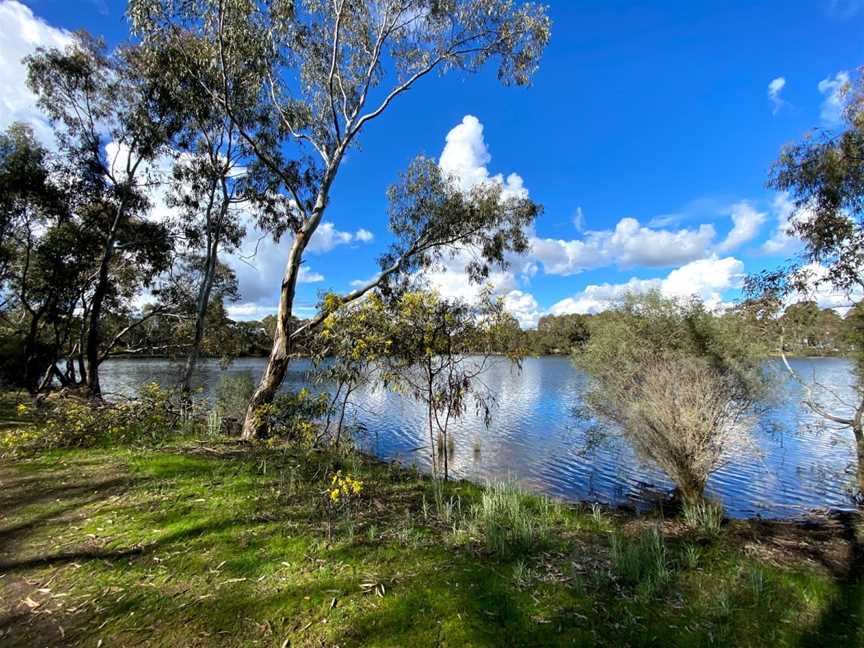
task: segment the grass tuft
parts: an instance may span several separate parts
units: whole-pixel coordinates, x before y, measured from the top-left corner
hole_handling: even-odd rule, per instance
[[[685,524],[688,528],[702,536],[708,538],[716,537],[720,534],[724,518],[724,511],[721,504],[704,500],[685,503],[682,512],[682,517]]]
[[[613,569],[617,579],[624,584],[652,592],[669,582],[670,572],[665,540],[657,528],[651,528],[634,539],[630,539],[618,533],[611,535],[611,557]]]
[[[472,510],[471,526],[474,533],[481,538],[488,551],[496,555],[507,558],[533,553],[548,544],[554,516],[555,506],[548,498],[529,495],[522,490],[511,480],[489,484],[483,491],[479,501]]]

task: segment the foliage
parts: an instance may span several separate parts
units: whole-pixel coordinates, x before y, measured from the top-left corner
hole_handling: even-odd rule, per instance
[[[687,526],[704,537],[711,538],[718,536],[722,527],[724,519],[724,513],[722,505],[711,501],[704,500],[702,501],[689,501],[684,503],[682,511],[682,519]]]
[[[279,313],[269,363],[248,408],[242,436],[248,440],[263,432],[259,408],[273,401],[288,370],[291,341],[304,332],[289,326],[303,254],[324,217],[341,164],[367,124],[385,113],[394,101],[427,75],[452,71],[475,72],[490,60],[498,62],[498,78],[505,84],[527,85],[549,38],[550,22],[543,7],[504,0],[467,0],[456,4],[410,0],[343,2],[230,2],[207,0],[179,3],[168,0],[131,0],[128,13],[136,33],[153,50],[172,52],[168,60],[176,78],[190,80],[229,121],[253,154],[247,167],[257,176],[257,194],[268,207],[259,214],[258,225],[277,239],[289,231],[293,236],[280,289]],[[453,252],[460,243],[476,249],[477,258],[465,268],[474,278],[487,275],[489,264],[503,264],[505,252],[527,250],[525,230],[539,210],[525,195],[505,199],[500,183],[490,182],[465,192],[430,159],[417,158],[391,193],[390,225],[396,242],[381,260],[382,273],[366,285],[338,298],[340,305],[355,300],[379,286],[392,292],[390,285],[441,259],[441,249]],[[304,330],[320,324],[331,312],[324,307]]]
[[[297,392],[288,391],[279,395],[270,403],[260,406],[256,412],[261,429],[265,430],[265,437],[277,438],[296,443],[310,445],[316,441],[320,433],[320,419],[326,415],[330,407],[330,400],[327,394],[312,395],[305,387]]]
[[[0,442],[3,454],[10,455],[63,448],[87,448],[112,445],[157,445],[182,433],[181,417],[173,401],[171,392],[164,390],[155,382],[142,386],[137,398],[128,402],[116,404],[95,404],[74,398],[60,397],[48,400],[44,406],[34,412],[35,424],[0,433]]]
[[[575,314],[559,315],[546,315],[540,318],[536,331],[530,335],[530,347],[533,352],[542,355],[555,354],[559,353],[568,354],[586,344],[590,335],[590,316]]]
[[[377,380],[378,365],[382,357],[390,352],[392,345],[390,324],[387,320],[387,308],[379,292],[374,292],[362,301],[342,306],[336,296],[331,293],[325,295],[321,308],[328,313],[318,334],[311,339],[310,350],[317,369],[315,378],[321,383],[336,384],[323,432],[324,436],[329,434],[332,416],[338,414],[333,443],[339,445],[350,397],[360,386]]]
[[[645,296],[629,296],[605,318],[603,326],[594,328],[587,346],[572,355],[575,363],[587,371],[593,381],[584,401],[596,415],[616,425],[641,456],[657,465],[673,479],[686,500],[700,497],[709,475],[721,465],[733,445],[741,446],[746,432],[746,416],[765,387],[759,357],[737,330],[740,320],[715,318],[697,301],[677,301],[652,293]]]
[[[236,373],[222,372],[216,387],[216,405],[221,414],[225,417],[239,419],[245,413],[245,409],[254,390],[255,382],[250,371]]]
[[[0,279],[4,293],[3,307],[4,321],[3,378],[7,383],[25,387],[32,393],[38,391],[61,351],[60,347],[74,325],[74,311],[85,282],[84,276],[91,271],[94,239],[69,213],[70,195],[58,185],[56,157],[37,141],[30,126],[12,124],[6,133],[0,134],[0,201],[2,237],[0,241]]]
[[[374,381],[423,403],[427,411],[426,421],[433,469],[436,473],[440,468],[447,479],[449,462],[446,450],[454,443],[450,434],[452,421],[461,418],[471,407],[489,423],[494,396],[483,383],[481,377],[500,344],[502,328],[508,328],[511,317],[503,310],[503,301],[494,299],[485,290],[476,303],[448,300],[431,291],[403,291],[389,299],[384,292],[376,291],[363,300],[338,306],[324,319],[321,330],[312,345],[324,379],[336,382],[338,388],[330,406],[336,406],[341,396],[340,430],[348,397],[360,384]],[[518,350],[508,349],[508,358],[518,362]]]
[[[457,178],[444,175],[436,160],[420,157],[413,161],[397,182],[388,189],[389,228],[395,240],[379,261],[382,274],[377,283],[387,296],[404,289],[414,273],[439,267],[444,261],[455,257],[467,250],[471,252],[464,269],[470,280],[478,284],[487,279],[492,267],[507,267],[507,254],[522,254],[528,251],[530,245],[525,231],[540,213],[541,208],[523,195],[506,196],[499,183],[480,183],[466,190]]]
[[[489,426],[495,396],[482,381],[482,375],[489,366],[497,340],[497,334],[507,317],[501,299],[494,299],[485,291],[474,304],[443,298],[435,292],[415,291],[401,294],[391,307],[386,317],[390,333],[386,342],[382,379],[386,385],[423,403],[427,411],[427,428],[434,472],[441,470],[445,479],[449,476],[450,427],[452,422],[464,416],[470,406]],[[518,362],[515,350],[509,359]],[[444,451],[436,454],[436,448]]]
[[[327,497],[333,505],[337,505],[342,502],[346,502],[360,494],[363,489],[363,483],[348,474],[343,475],[340,469],[331,477],[331,484],[327,492]]]
[[[863,287],[862,264],[864,257],[864,139],[864,77],[859,73],[856,81],[845,89],[844,128],[838,132],[824,132],[809,136],[801,142],[785,146],[773,166],[769,183],[775,189],[790,192],[797,210],[790,220],[789,231],[804,242],[805,247],[802,258],[792,261],[787,267],[750,277],[751,291],[769,290],[808,293],[820,284],[829,285],[848,294]],[[826,271],[823,276],[817,276],[811,264],[820,264]]]
[[[214,439],[219,437],[223,430],[223,418],[222,414],[218,409],[214,408],[207,413],[207,437]]]
[[[19,228],[28,233],[18,243],[25,268],[17,273],[17,299],[28,314],[32,339],[41,329],[54,328],[46,336],[53,340],[53,356],[48,364],[49,372],[37,387],[29,377],[31,390],[47,385],[53,374],[65,384],[85,382],[93,397],[101,396],[98,368],[129,329],[122,329],[109,338],[104,328],[108,313],[130,315],[136,294],[155,285],[156,278],[169,268],[172,244],[166,225],[144,217],[150,206],[147,196],[148,166],[158,157],[178,125],[177,113],[164,91],[144,74],[146,57],[140,49],[120,47],[108,53],[103,42],[79,31],[64,49],[39,49],[25,59],[27,82],[52,125],[58,151],[51,154],[50,193],[59,197],[47,220],[26,219]],[[41,289],[28,285],[30,259],[42,266]],[[64,357],[78,360],[78,376],[73,361],[66,363],[66,373],[54,368],[56,360]],[[38,191],[26,198],[35,207]],[[0,193],[9,193],[10,187],[0,187]]]
[[[843,127],[836,132],[823,132],[816,137],[808,136],[804,141],[784,147],[773,167],[769,185],[790,194],[797,210],[790,219],[789,228],[805,244],[802,254],[783,267],[748,277],[746,288],[753,301],[778,309],[786,302],[824,287],[846,294],[852,300],[859,296],[864,284],[864,74],[859,70],[856,81],[841,91],[844,102]],[[815,396],[815,387],[794,376],[804,388],[806,405],[819,416],[852,431],[856,442],[858,495],[864,494],[864,392],[860,396],[858,404],[841,413],[829,412]],[[853,312],[849,342],[859,345],[857,314]],[[863,349],[859,347],[854,350],[860,358]]]

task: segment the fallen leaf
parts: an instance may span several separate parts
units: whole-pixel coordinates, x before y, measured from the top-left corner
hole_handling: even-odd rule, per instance
[[[39,607],[41,603],[35,601],[29,596],[21,601],[23,603],[32,610]]]

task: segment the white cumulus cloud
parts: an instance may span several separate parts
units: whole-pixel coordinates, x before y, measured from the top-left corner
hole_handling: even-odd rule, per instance
[[[585,270],[614,264],[623,268],[637,266],[660,267],[670,267],[706,256],[716,232],[712,225],[704,224],[695,229],[665,230],[642,226],[636,219],[627,217],[620,220],[614,230],[590,231],[581,240],[563,240],[534,237],[531,242],[533,257],[542,264],[547,274],[568,276]]]
[[[44,143],[49,144],[53,141],[53,136],[47,120],[36,105],[36,98],[26,85],[26,69],[22,62],[24,57],[34,52],[38,47],[53,48],[63,48],[71,42],[72,34],[66,30],[55,28],[36,16],[30,8],[23,4],[14,0],[0,0],[0,89],[0,129],[6,129],[12,122],[19,121],[30,123],[39,137]]]
[[[505,177],[502,173],[492,175],[487,166],[492,161],[484,136],[484,126],[474,115],[466,115],[459,124],[448,132],[445,144],[439,159],[439,167],[457,181],[462,190],[466,191],[479,184],[496,183],[502,187],[504,197],[528,197],[528,192],[521,177],[514,172]],[[424,282],[426,286],[439,292],[444,297],[469,301],[476,300],[483,287],[470,282],[464,267],[476,258],[476,251],[460,248],[453,251],[438,267],[425,271],[417,279]],[[506,270],[494,269],[485,283],[491,285],[495,293],[506,298],[518,289],[517,273],[526,282],[536,273],[537,268],[529,259],[516,258],[510,259],[513,267]],[[531,317],[529,308],[522,313],[520,320],[530,324]],[[514,296],[510,298],[511,303],[526,307],[526,302]],[[357,286],[366,283],[358,280],[351,284]]]
[[[550,314],[558,315],[572,313],[598,313],[611,307],[629,293],[644,293],[650,290],[657,290],[669,297],[684,298],[695,296],[704,301],[709,308],[718,309],[724,307],[723,292],[740,286],[744,276],[744,266],[741,261],[733,257],[720,258],[715,255],[708,258],[696,260],[671,271],[665,278],[644,279],[632,278],[626,283],[589,285],[584,290],[553,305],[549,310]]]
[[[373,235],[369,231],[362,228],[355,233],[339,231],[332,222],[324,222],[319,225],[314,234],[307,247],[307,251],[313,253],[324,253],[329,251],[340,245],[345,245],[354,242],[360,242],[364,243],[373,240]]]
[[[850,77],[848,71],[840,71],[832,77],[828,77],[819,82],[818,86],[818,90],[824,97],[821,107],[820,115],[822,120],[826,125],[833,126],[839,125],[842,121],[843,106],[845,95],[850,83]]]
[[[772,202],[772,207],[776,220],[776,226],[770,237],[762,246],[762,251],[767,254],[775,255],[788,254],[795,252],[802,247],[802,242],[794,233],[793,226],[796,221],[809,219],[813,214],[807,209],[797,209],[787,192],[777,194]]]
[[[502,174],[490,175],[487,166],[491,159],[484,137],[484,127],[476,116],[466,115],[460,124],[453,128],[446,136],[446,143],[439,160],[439,165],[442,170],[456,178],[463,189],[467,190],[479,183],[494,182],[503,186],[503,196],[528,196],[522,177],[515,173],[511,173],[505,178]]]
[[[359,242],[370,242],[374,239],[374,235],[369,231],[361,227],[355,234],[355,240]]]
[[[504,306],[506,310],[516,318],[522,328],[527,329],[536,327],[540,318],[543,314],[536,299],[532,294],[518,290],[512,290],[504,296]]]
[[[774,79],[769,83],[767,93],[773,107],[773,114],[776,114],[782,107],[786,103],[781,96],[781,92],[786,84],[786,79],[782,76]]]
[[[582,291],[571,297],[567,297],[553,305],[548,311],[553,315],[559,315],[576,313],[583,314],[591,314],[601,312],[609,308],[628,294],[634,293],[638,294],[647,292],[653,289],[660,289],[661,279],[645,279],[631,278],[628,282],[620,284],[612,284],[608,283],[589,285]]]
[[[749,201],[742,201],[732,206],[730,215],[733,222],[733,227],[724,241],[717,246],[717,250],[722,253],[730,252],[756,237],[767,217],[765,213],[757,211]]]

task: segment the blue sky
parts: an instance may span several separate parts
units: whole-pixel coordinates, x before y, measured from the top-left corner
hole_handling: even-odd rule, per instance
[[[743,274],[778,264],[796,249],[777,229],[791,215],[788,200],[765,187],[767,171],[783,143],[801,138],[811,128],[836,126],[832,94],[844,77],[864,62],[864,0],[821,0],[790,2],[581,2],[558,0],[549,2],[553,36],[531,88],[500,87],[491,68],[472,76],[454,75],[422,82],[368,129],[340,172],[326,219],[330,224],[306,257],[306,283],[301,284],[297,314],[306,315],[321,289],[347,290],[351,282],[375,275],[377,255],[388,243],[384,192],[411,158],[419,153],[442,158],[442,165],[464,177],[501,178],[523,188],[546,209],[532,233],[533,251],[495,279],[497,288],[526,327],[544,313],[597,311],[626,289],[657,287],[671,294],[698,294],[713,304],[734,300]],[[16,61],[37,43],[55,44],[59,31],[85,28],[115,44],[127,37],[123,0],[0,0],[0,54],[4,60],[0,81],[10,90],[0,102],[0,128],[13,119],[39,119],[22,88]],[[270,247],[250,265],[235,261],[245,299],[232,311],[239,317],[257,317],[272,311],[283,262],[282,249]],[[455,261],[429,280],[444,293],[465,296],[471,293]],[[842,306],[842,297],[819,293],[822,304]]]

